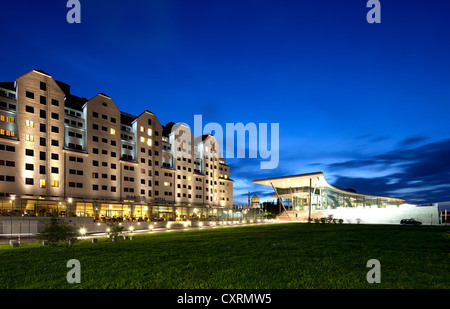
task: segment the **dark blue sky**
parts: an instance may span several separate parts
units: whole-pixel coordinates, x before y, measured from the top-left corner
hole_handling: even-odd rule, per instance
[[[272,190],[251,184],[251,180],[274,176],[323,171],[330,183],[364,193],[402,197],[414,203],[450,201],[450,39],[450,3],[440,0],[418,1],[381,1],[381,24],[369,24],[366,20],[366,0],[319,1],[182,0],[129,1],[81,0],[82,24],[69,24],[66,20],[66,0],[42,1],[3,0],[0,5],[2,13],[0,24],[2,37],[0,81],[10,81],[33,69],[42,69],[54,77],[71,85],[73,94],[91,99],[99,92],[108,93],[122,111],[137,115],[147,108],[155,113],[161,122],[186,122],[193,128],[194,113],[203,115],[203,122],[232,123],[280,123],[280,164],[276,170],[259,170],[260,159],[230,159],[231,175],[235,182],[235,203],[245,203],[249,190],[265,198]]]

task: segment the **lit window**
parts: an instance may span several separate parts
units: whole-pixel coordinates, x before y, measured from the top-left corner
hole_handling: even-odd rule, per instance
[[[59,181],[56,180],[52,180],[51,182],[51,186],[54,187],[59,187]],[[45,185],[45,180],[44,182],[44,187]]]
[[[144,137],[140,137],[140,141],[143,142],[145,142],[145,138]]]
[[[4,115],[0,115],[0,121],[5,121],[5,116]]]
[[[150,127],[148,130],[148,136],[152,136],[152,130]]]
[[[45,179],[41,179],[40,182],[40,188],[46,188],[46,184]]]
[[[25,122],[26,127],[34,128],[34,122],[30,120],[26,120],[26,124]]]
[[[169,182],[164,182],[164,186],[169,187],[173,185]]]
[[[34,142],[34,136],[29,134],[26,134],[25,139],[25,140],[30,142]]]
[[[5,135],[5,130],[4,129],[0,129],[0,135]]]
[[[152,146],[152,139],[148,139],[147,142],[148,146]]]
[[[112,128],[110,130],[110,134],[112,135],[116,135],[116,130]]]
[[[145,130],[143,126],[140,126],[140,132],[144,132]]]

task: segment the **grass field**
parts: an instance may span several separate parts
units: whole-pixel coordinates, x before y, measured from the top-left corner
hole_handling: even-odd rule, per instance
[[[294,224],[274,224],[206,230],[184,231],[136,236],[135,240],[120,240],[116,243],[101,238],[96,245],[87,240],[76,243],[73,248],[57,247],[43,247],[39,244],[24,244],[14,249],[6,245],[0,245],[0,288],[111,288],[128,289],[143,288],[176,289],[223,289],[228,288],[241,289],[346,288],[394,288],[407,289],[450,288],[450,240],[441,237],[448,228],[435,226],[344,225]],[[66,280],[67,269],[66,264],[69,259],[78,259],[81,264],[81,284],[69,284]],[[369,268],[365,265],[369,259],[378,259],[381,264],[381,283],[368,284],[366,277]]]

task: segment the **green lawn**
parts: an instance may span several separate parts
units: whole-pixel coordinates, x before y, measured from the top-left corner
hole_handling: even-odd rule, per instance
[[[96,245],[87,240],[76,243],[73,248],[57,247],[43,247],[38,244],[25,244],[13,249],[6,245],[0,245],[0,288],[157,288],[164,289],[183,288],[206,289],[243,288],[250,289],[271,288],[275,289],[314,288],[450,288],[450,240],[441,236],[449,228],[434,226],[342,225],[294,224],[274,224],[206,230],[182,231],[137,236],[135,240],[119,240],[116,244],[101,238]],[[66,280],[67,269],[66,264],[69,259],[78,259],[81,264],[81,284],[69,284]],[[368,259],[378,259],[381,264],[381,284],[367,284],[366,275],[369,270],[366,266]]]

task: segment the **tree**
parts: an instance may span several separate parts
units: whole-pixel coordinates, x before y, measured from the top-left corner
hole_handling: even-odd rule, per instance
[[[50,222],[46,224],[42,231],[38,233],[36,239],[43,240],[47,241],[50,246],[56,246],[60,243],[64,243],[67,247],[71,247],[76,241],[78,234],[76,227],[70,225],[62,221],[56,217],[51,217]]]
[[[119,225],[117,222],[112,222],[107,224],[108,228],[107,232],[112,241],[115,241],[120,233],[122,233],[124,229],[124,227]]]

